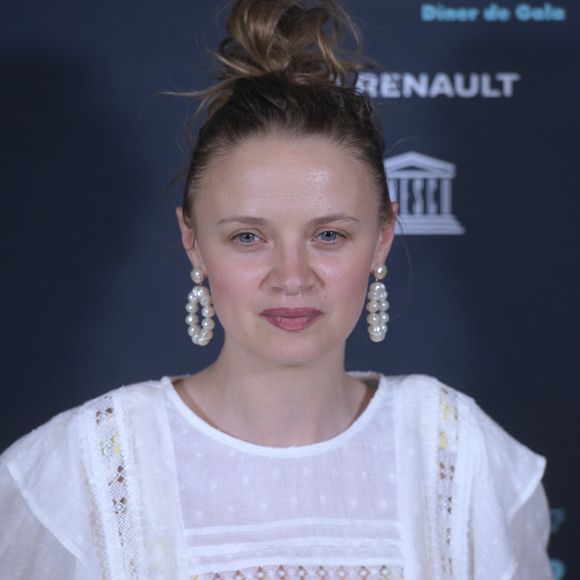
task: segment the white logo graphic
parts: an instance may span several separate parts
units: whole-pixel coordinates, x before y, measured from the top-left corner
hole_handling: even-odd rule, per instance
[[[397,223],[395,232],[400,234],[421,235],[429,234],[450,235],[463,234],[466,230],[452,213],[452,182],[456,174],[456,168],[454,164],[415,152],[408,152],[383,160],[392,201],[399,202],[399,220],[401,224]]]
[[[356,87],[362,92],[366,93],[372,98],[398,99],[415,97],[424,98],[435,98],[439,97],[454,98],[513,98],[515,84],[521,80],[521,75],[515,72],[477,73],[450,73],[438,72],[433,74],[425,73],[394,72],[386,73],[363,72],[358,75]]]

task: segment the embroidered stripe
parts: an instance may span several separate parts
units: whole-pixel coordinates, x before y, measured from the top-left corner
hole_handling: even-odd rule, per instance
[[[436,515],[437,521],[436,529],[441,578],[444,580],[454,578],[453,561],[452,557],[453,547],[451,543],[452,537],[452,519],[454,507],[455,473],[457,454],[458,432],[458,420],[457,393],[441,386],[439,400],[439,426],[437,452],[438,467],[436,483],[437,501],[437,511]]]
[[[208,580],[264,580],[268,578],[283,580],[287,578],[294,578],[303,579],[309,576],[323,580],[327,578],[332,579],[338,579],[357,578],[361,580],[404,580],[403,571],[400,566],[384,565],[361,565],[352,567],[321,565],[305,566],[303,565],[283,565],[259,566],[244,570],[237,570],[233,572],[221,572],[207,575]],[[190,580],[201,580],[199,575],[193,573]]]
[[[190,567],[190,574],[192,578],[204,579],[232,578],[235,573],[250,570],[266,569],[271,573],[276,570],[275,574],[269,576],[266,578],[285,578],[284,574],[279,576],[277,571],[281,569],[287,571],[301,567],[309,572],[308,576],[312,576],[312,569],[321,566],[321,558],[309,558],[272,556],[267,558],[250,558],[228,562],[227,569],[222,568],[216,571],[215,565],[194,565]],[[388,559],[388,567],[385,563],[385,557],[364,558],[364,567],[357,558],[324,558],[324,569],[335,568],[334,573],[328,577],[333,580],[337,578],[360,579],[355,573],[364,572],[363,568],[373,572],[377,578],[376,574],[385,574],[384,576],[377,576],[385,580],[403,579],[403,562],[392,558]],[[393,572],[399,575],[392,578],[386,574]],[[297,578],[300,576],[287,575],[291,578]],[[284,564],[280,565],[282,559]]]
[[[125,457],[127,443],[122,435],[119,412],[111,395],[105,395],[85,404],[85,408],[89,411],[92,418],[88,426],[89,440],[87,450],[92,467],[94,489],[98,512],[103,514],[102,528],[106,558],[111,569],[105,571],[107,576],[115,579],[126,578],[144,578],[141,567],[143,562],[139,557],[139,553],[135,520],[136,516],[134,502],[129,490]]]

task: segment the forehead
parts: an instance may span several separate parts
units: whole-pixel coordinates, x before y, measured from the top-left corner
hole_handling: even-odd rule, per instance
[[[201,178],[195,202],[196,210],[216,214],[244,212],[255,216],[270,212],[284,212],[288,217],[294,213],[308,214],[328,211],[371,212],[376,215],[378,203],[375,183],[370,169],[349,150],[341,147],[324,137],[315,136],[309,137],[266,136],[249,139],[236,146],[232,151],[211,161]]]

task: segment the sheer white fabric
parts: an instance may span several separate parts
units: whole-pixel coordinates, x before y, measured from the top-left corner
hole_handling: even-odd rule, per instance
[[[218,574],[224,578],[284,577],[337,575],[342,574],[355,578],[403,578],[398,513],[393,425],[392,392],[385,381],[381,381],[372,399],[360,417],[346,430],[333,438],[318,444],[284,448],[268,447],[241,441],[213,428],[193,414],[181,400],[166,377],[162,382],[171,403],[168,414],[177,463],[184,468],[177,471],[184,525],[189,575],[209,580]],[[203,487],[195,486],[202,480]]]
[[[49,580],[59,580],[65,578],[85,578],[82,564],[66,549],[57,536],[41,523],[24,498],[4,464],[0,468],[1,511],[0,526],[0,578],[45,578]]]
[[[168,377],[117,389],[59,415],[13,444],[0,458],[0,579],[116,579],[294,578],[485,579],[547,580],[551,577],[546,550],[549,528],[547,503],[541,483],[545,460],[513,439],[466,396],[426,375],[378,376],[379,386],[367,408],[348,429],[328,441],[306,446],[273,448],[246,443],[216,430],[195,415],[179,398]],[[374,373],[352,373],[372,380]]]

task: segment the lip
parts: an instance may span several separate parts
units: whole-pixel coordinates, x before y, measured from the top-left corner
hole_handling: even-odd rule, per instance
[[[303,330],[315,322],[322,312],[316,309],[302,307],[304,308],[276,308],[263,310],[260,314],[275,326],[281,329],[292,332]]]

